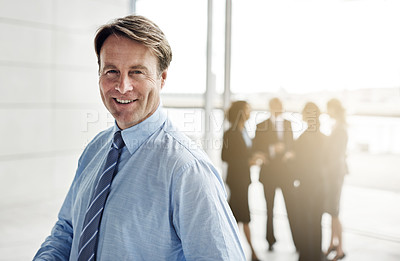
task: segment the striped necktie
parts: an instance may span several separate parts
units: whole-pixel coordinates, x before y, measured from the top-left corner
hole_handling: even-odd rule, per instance
[[[125,144],[121,136],[121,131],[115,132],[113,142],[109,151],[104,169],[98,181],[96,188],[86,212],[85,219],[84,221],[79,243],[78,261],[82,261],[95,260],[99,230],[101,220],[106,200],[110,190],[111,183],[117,171],[117,164],[122,148]]]

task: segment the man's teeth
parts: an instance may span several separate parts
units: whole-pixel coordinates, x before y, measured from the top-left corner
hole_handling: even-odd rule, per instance
[[[115,100],[119,103],[125,103],[123,104],[129,103],[135,101],[133,100],[123,100],[117,99]]]

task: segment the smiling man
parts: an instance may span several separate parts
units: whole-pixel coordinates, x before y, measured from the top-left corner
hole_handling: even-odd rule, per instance
[[[128,16],[104,25],[98,30],[95,40],[95,48],[98,60],[100,93],[104,104],[115,119],[115,125],[99,134],[88,144],[79,160],[76,175],[58,216],[58,220],[33,260],[231,260],[245,260],[237,230],[236,222],[228,205],[222,179],[204,152],[196,146],[173,126],[160,104],[160,92],[165,83],[172,53],[164,34],[153,22],[141,16]]]
[[[107,108],[116,120],[118,125],[121,129],[125,129],[137,124],[146,119],[155,112],[160,102],[160,97],[159,93],[165,82],[167,75],[167,68],[159,68],[157,58],[149,48],[142,44],[125,37],[114,34],[107,37],[101,48],[99,60],[100,68],[100,89],[102,100]]]

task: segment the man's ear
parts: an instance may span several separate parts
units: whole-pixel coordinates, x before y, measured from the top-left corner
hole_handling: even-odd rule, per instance
[[[168,70],[169,69],[165,69],[161,74],[161,90],[164,86],[166,81]]]

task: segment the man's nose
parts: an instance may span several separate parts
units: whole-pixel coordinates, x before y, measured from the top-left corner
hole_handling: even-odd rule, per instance
[[[131,81],[129,77],[130,76],[127,76],[121,75],[120,81],[118,86],[117,89],[121,94],[124,94],[132,90],[133,90],[133,86]]]

